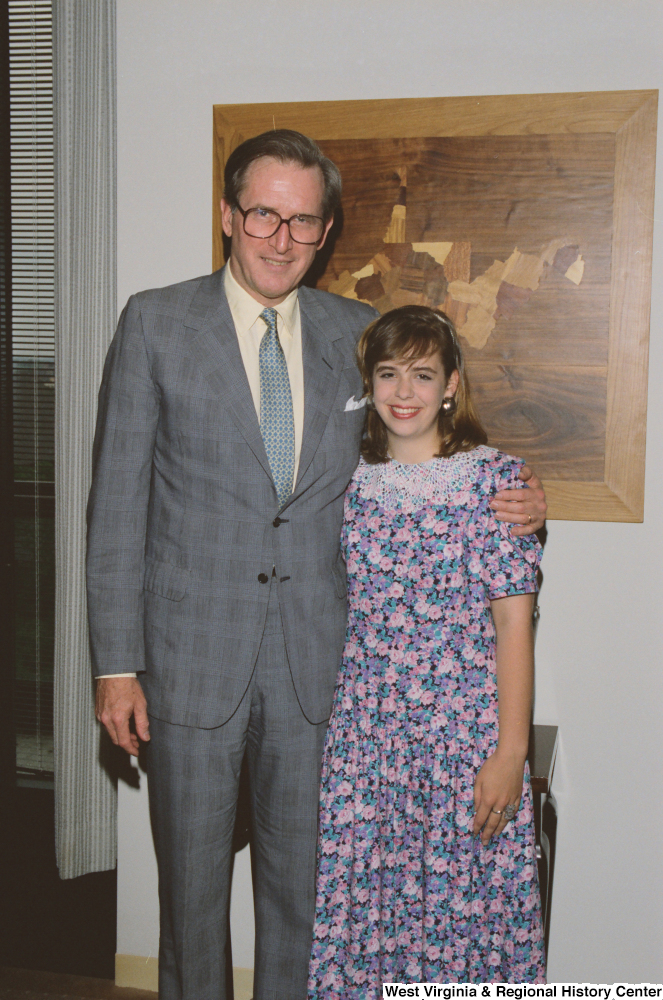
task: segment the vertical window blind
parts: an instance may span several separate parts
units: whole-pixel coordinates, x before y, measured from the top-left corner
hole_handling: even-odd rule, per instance
[[[17,781],[50,780],[53,770],[53,727],[54,543],[54,198],[52,24],[52,0],[9,0],[9,42],[12,232],[11,271],[13,349],[12,354],[13,384],[16,648],[14,713]]]
[[[15,745],[13,703],[14,675],[14,505],[11,334],[11,235],[10,156],[9,44],[8,8],[5,0],[0,5],[0,828],[5,828],[1,813],[9,798],[6,792],[15,782]]]

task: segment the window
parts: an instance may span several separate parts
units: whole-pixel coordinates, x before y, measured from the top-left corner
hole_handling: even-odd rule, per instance
[[[14,587],[15,623],[14,716],[17,779],[20,783],[50,780],[53,770],[54,536],[54,194],[51,0],[9,0],[9,53],[11,161],[11,293],[14,498]]]

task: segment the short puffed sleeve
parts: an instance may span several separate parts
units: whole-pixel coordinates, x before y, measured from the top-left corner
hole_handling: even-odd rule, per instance
[[[537,592],[537,572],[542,552],[541,546],[535,534],[514,537],[509,523],[498,521],[488,504],[493,494],[500,490],[518,488],[520,483],[518,475],[524,463],[519,459],[497,453],[493,463],[493,481],[489,495],[477,511],[477,543],[483,536],[483,544],[480,555],[482,579],[490,600],[521,594]]]

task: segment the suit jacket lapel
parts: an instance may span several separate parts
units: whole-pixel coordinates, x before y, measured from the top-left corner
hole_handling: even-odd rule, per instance
[[[223,269],[213,274],[202,283],[191,304],[185,324],[192,332],[189,342],[192,351],[198,363],[200,373],[207,379],[228,410],[231,418],[269,477],[272,478],[271,471],[241,354],[234,324],[223,286]]]
[[[334,340],[341,339],[341,334],[335,337],[330,318],[308,289],[300,287],[299,300],[301,318],[304,383],[304,423],[300,459],[295,493],[300,485],[317,449],[328,420],[336,395],[341,372],[341,355],[332,347]]]

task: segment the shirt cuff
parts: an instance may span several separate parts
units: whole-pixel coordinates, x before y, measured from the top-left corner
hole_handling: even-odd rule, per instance
[[[138,676],[134,671],[129,673],[120,673],[108,675],[97,675],[96,678],[97,680],[100,679],[118,677],[128,677],[135,678]]]

